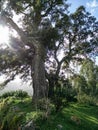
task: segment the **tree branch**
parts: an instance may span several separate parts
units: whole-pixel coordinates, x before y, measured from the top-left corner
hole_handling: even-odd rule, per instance
[[[32,44],[32,45],[34,48],[37,48],[37,44],[39,43],[34,38],[33,39],[28,38],[27,36],[24,34],[24,32],[18,27],[18,25],[9,17],[3,14],[3,15],[2,14],[0,18],[2,20],[8,24],[10,24],[12,26],[13,29],[17,31],[17,33],[20,35],[21,39],[25,45],[28,45],[31,46],[31,44]],[[31,43],[32,42],[32,43]]]

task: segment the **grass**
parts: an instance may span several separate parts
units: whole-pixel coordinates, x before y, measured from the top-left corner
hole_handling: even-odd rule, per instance
[[[70,103],[67,107],[63,108],[62,110],[57,113],[53,111],[52,112],[50,116],[47,119],[41,118],[41,114],[43,114],[43,112],[39,110],[40,111],[35,111],[37,110],[33,108],[32,102],[30,97],[22,98],[8,97],[6,98],[1,98],[0,101],[0,130],[4,130],[2,129],[9,130],[17,130],[18,126],[22,124],[22,125],[26,123],[27,122],[32,119],[36,123],[37,129],[38,130],[60,130],[59,127],[61,126],[62,128],[61,130],[94,130],[98,130],[98,106],[90,106],[83,104],[74,103]],[[78,124],[72,120],[71,119],[72,116],[75,116],[81,120],[81,122],[82,123]],[[16,111],[12,110],[13,107],[16,107],[17,109]],[[5,126],[6,126],[6,128],[2,128]]]
[[[77,104],[72,103],[74,104],[71,104],[65,108],[61,109],[63,110],[56,114],[55,112],[52,116],[51,114],[49,121],[45,121],[44,123],[39,123],[42,124],[41,126],[41,130],[58,130],[58,125],[61,125],[62,126],[62,130],[98,130],[98,107],[96,106],[89,106]],[[71,120],[71,116],[77,116],[81,121],[81,122],[79,125],[75,124],[77,123]]]

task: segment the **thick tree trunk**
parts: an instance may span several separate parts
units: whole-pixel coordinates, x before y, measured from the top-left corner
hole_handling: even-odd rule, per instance
[[[33,86],[33,100],[35,101],[39,99],[46,98],[47,94],[46,96],[47,90],[46,85],[45,70],[45,64],[44,66],[45,58],[45,50],[43,46],[39,44],[38,45],[37,49],[36,47],[34,58],[32,62],[32,66],[33,66],[31,71],[32,71]]]

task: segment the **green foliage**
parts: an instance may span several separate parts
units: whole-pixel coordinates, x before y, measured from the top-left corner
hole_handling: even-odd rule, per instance
[[[24,91],[20,90],[21,91],[16,91],[14,95],[16,97],[25,98],[23,97],[28,97],[28,93]]]
[[[33,120],[36,127],[36,129],[43,130],[58,130],[58,126],[62,125],[62,129],[67,130],[65,129],[72,130],[87,130],[85,129],[94,130],[92,129],[97,130],[98,128],[98,118],[97,120],[98,110],[97,112],[98,107],[85,104],[80,104],[72,103],[67,106],[56,113],[53,109],[54,109],[54,105],[47,101],[49,103],[44,103],[46,102],[45,99],[38,101],[40,102],[39,109],[36,110],[33,106],[30,98],[23,98],[23,100],[14,98],[15,97],[8,97],[6,98],[0,99],[0,130],[16,130],[20,127],[18,126],[23,126],[30,121]],[[51,111],[46,119],[46,105],[43,104],[50,104],[52,105],[48,105],[50,110],[50,106],[53,105],[51,108],[52,108],[52,114]],[[71,116],[74,116],[80,119],[81,122],[78,126],[72,119],[71,121]],[[18,111],[11,108],[15,108],[15,107],[20,109]],[[45,106],[42,106],[43,105]]]
[[[4,98],[0,98],[0,112],[1,110],[0,115],[0,120],[2,120],[0,127],[0,130],[17,130],[19,126],[25,122],[26,122],[24,117],[25,117],[25,107],[20,98],[18,98],[18,99],[13,96],[10,96],[5,98],[3,97]],[[23,101],[26,102],[27,98],[25,97],[24,96]],[[27,109],[29,110],[29,105]],[[23,107],[23,108],[21,107],[22,105]],[[24,110],[23,112],[22,110],[23,110]]]
[[[14,96],[15,92],[6,92],[0,96],[1,98],[5,98],[9,97]]]
[[[37,107],[39,110],[47,111],[48,109],[52,109],[53,106],[52,105],[49,99],[47,98],[48,99],[42,98],[44,99],[39,99]]]
[[[83,77],[84,75],[85,80],[86,78],[87,86],[87,90],[88,94],[93,95],[91,96],[95,95],[96,97],[97,89],[97,84],[98,80],[97,82],[98,69],[97,71],[98,66],[97,65],[96,66],[94,62],[89,59],[87,60],[85,60],[82,65],[80,73]]]
[[[39,100],[39,105],[38,103],[37,111],[36,109],[32,104],[31,99],[29,98],[24,97],[22,100],[22,102],[20,98],[17,98],[9,96],[10,97],[2,98],[0,100],[0,112],[1,110],[0,117],[1,124],[0,126],[0,130],[17,130],[19,126],[23,126],[28,122],[32,120],[35,122],[40,122],[40,120],[47,120],[54,108],[54,104],[53,106],[47,98],[47,100],[45,99]]]
[[[74,75],[71,80],[72,80],[72,84],[74,88],[72,88],[76,91],[77,95],[81,94],[83,92],[87,92],[87,82],[85,78],[83,76],[79,75]]]
[[[82,103],[89,105],[96,105],[98,101],[96,98],[96,97],[88,95],[84,93],[83,93],[77,96],[77,98],[78,102],[84,104]]]
[[[2,98],[12,97],[12,96],[21,98],[28,97],[28,93],[24,91],[20,90],[16,91],[6,92],[0,96]]]
[[[97,102],[96,102],[98,90],[97,89],[97,84],[98,80],[97,82],[98,78],[97,79],[98,75],[97,77],[98,73],[98,69],[97,71],[98,66],[96,65],[95,64],[91,59],[86,59],[88,60],[84,60],[81,66],[80,73],[78,75],[74,75],[71,79],[72,84],[73,88],[76,92],[76,95],[78,102],[83,103],[91,104],[96,105]]]
[[[21,114],[17,113],[19,114],[11,113],[7,113],[7,115],[4,119],[2,125],[1,130],[11,130],[9,129],[13,130],[17,130],[19,125],[21,124],[24,116],[22,115],[24,114]],[[9,120],[10,119],[12,120]]]
[[[98,107],[92,106],[84,105],[74,104],[75,103],[71,104],[57,113],[52,113],[52,116],[51,114],[49,120],[44,121],[44,122],[42,121],[38,122],[39,126],[40,126],[39,130],[57,130],[59,129],[58,126],[62,126],[62,130],[87,130],[85,129],[94,130],[92,129],[97,130],[98,128],[98,121],[97,117],[98,111],[97,112]],[[71,120],[71,116],[75,116],[75,117],[79,118],[81,123],[79,124],[75,124],[77,123]]]
[[[67,79],[65,80],[59,80],[58,83],[56,83],[54,90],[54,94],[52,100],[55,105],[56,109],[56,111],[60,111],[59,110],[69,104],[67,103],[69,102],[76,101],[75,96],[74,98],[75,95],[74,90],[73,90],[69,80]]]

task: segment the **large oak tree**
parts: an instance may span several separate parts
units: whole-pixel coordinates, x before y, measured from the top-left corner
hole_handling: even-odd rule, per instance
[[[58,82],[59,77],[63,76],[65,74],[60,72],[62,68],[64,73],[68,67],[69,68],[71,62],[78,61],[89,56],[89,57],[98,53],[96,47],[98,44],[98,23],[95,18],[88,13],[83,6],[79,7],[76,12],[72,14],[68,13],[67,8],[68,10],[68,4],[66,4],[66,0],[42,0],[44,1],[38,0],[3,0],[1,6],[1,12],[0,21],[11,29],[16,31],[18,34],[16,38],[11,35],[10,40],[10,45],[5,47],[1,45],[0,52],[0,72],[7,75],[8,77],[5,83],[8,83],[9,81],[14,79],[16,75],[20,74],[23,79],[27,79],[31,77],[33,84],[33,88],[34,92],[33,97],[35,99],[40,99],[46,97],[49,90],[49,95],[53,94],[55,84]],[[16,14],[22,17],[20,21],[22,26],[20,28],[13,20],[13,14]],[[59,55],[60,51],[64,53],[61,59],[59,59]],[[46,79],[48,79],[49,88],[47,87],[46,83]],[[52,60],[50,59],[52,56]]]

